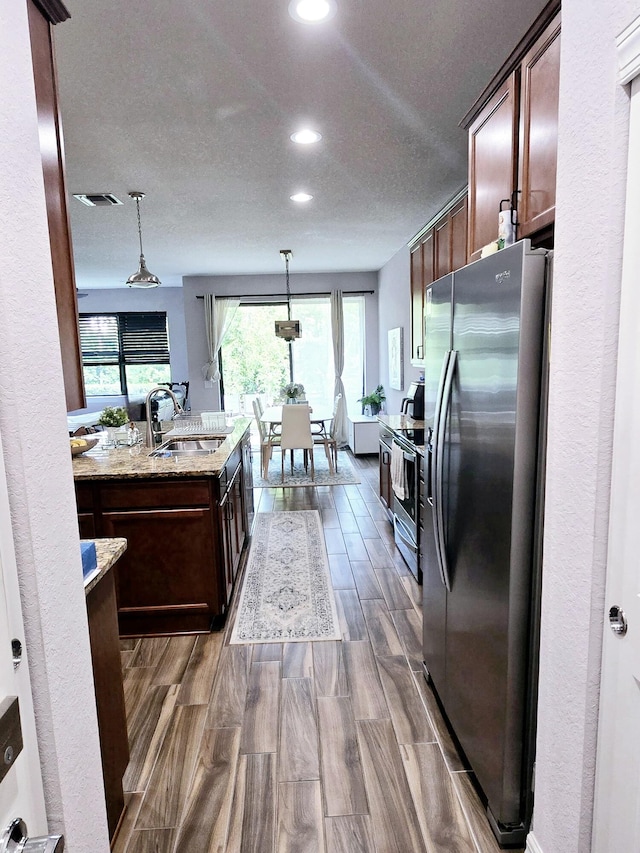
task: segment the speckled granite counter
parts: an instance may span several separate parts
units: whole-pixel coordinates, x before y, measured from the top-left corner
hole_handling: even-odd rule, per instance
[[[121,556],[127,548],[127,540],[123,538],[107,538],[105,539],[96,539],[88,540],[94,542],[96,548],[97,566],[97,573],[92,575],[85,582],[85,595],[88,595],[91,590],[95,587]]]
[[[217,450],[207,455],[188,456],[167,458],[153,458],[149,456],[151,449],[141,445],[132,448],[126,447],[108,449],[99,444],[93,449],[73,459],[73,473],[76,480],[130,479],[156,477],[160,478],[216,476],[223,468],[229,456],[241,440],[251,422],[249,418],[239,418],[235,421],[233,433],[219,437],[225,439]],[[190,434],[190,438],[210,438],[217,437],[209,433],[201,436]]]
[[[405,415],[378,414],[378,421],[391,430],[400,434],[404,435],[407,440],[414,444],[419,453],[424,454],[425,432],[425,422],[422,420],[415,420]]]

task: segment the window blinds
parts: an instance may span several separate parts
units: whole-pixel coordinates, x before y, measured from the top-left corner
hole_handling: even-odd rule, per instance
[[[84,365],[111,364],[159,364],[170,363],[167,317],[165,312],[132,312],[112,314],[81,314],[79,318],[80,338]]]

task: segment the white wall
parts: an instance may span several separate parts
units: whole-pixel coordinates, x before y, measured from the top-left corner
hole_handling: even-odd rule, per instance
[[[208,360],[204,320],[203,300],[196,297],[210,292],[218,296],[260,296],[278,294],[281,298],[286,294],[284,271],[282,275],[208,276],[184,277],[183,282],[185,322],[187,333],[188,364],[192,410],[219,410],[219,383],[212,383],[212,387],[207,388],[201,373],[202,367]],[[362,272],[361,273],[307,274],[290,275],[290,287],[293,297],[297,293],[327,293],[335,289],[342,289],[344,295],[350,291],[374,291],[374,295],[365,296],[365,333],[368,343],[365,363],[366,387],[375,387],[378,383],[379,366],[378,353],[377,272]],[[256,334],[273,335],[273,329],[256,329]]]
[[[411,381],[417,380],[422,371],[411,364],[410,267],[410,252],[406,245],[391,258],[389,262],[379,271],[379,319],[378,330],[380,346],[380,380],[386,391],[386,411],[392,414],[399,413],[401,401],[405,395]],[[399,327],[403,328],[404,344],[404,387],[402,391],[394,390],[389,387],[388,360],[388,330]]]
[[[48,236],[25,0],[0,3],[0,78],[8,83],[0,88],[0,344],[0,419],[29,661],[49,828],[65,834],[68,853],[106,853],[109,849],[76,514]],[[36,835],[46,827],[29,827]]]
[[[86,296],[81,297],[78,304],[80,313],[155,311],[166,311],[168,320],[172,380],[176,382],[185,381],[188,377],[188,364],[182,288],[161,287],[154,289],[132,289],[124,286],[119,288],[81,290]],[[87,399],[87,408],[74,413],[99,411],[107,405],[114,406],[126,405],[126,399],[122,397],[96,397]]]
[[[562,44],[555,273],[552,318],[552,352],[543,581],[542,634],[535,806],[533,828],[537,848],[546,853],[585,853],[590,850],[598,705],[607,529],[609,504],[612,430],[619,301],[628,109],[628,96],[616,81],[615,37],[639,12],[638,0],[613,0],[585,3],[581,0],[564,0],[562,8]]]

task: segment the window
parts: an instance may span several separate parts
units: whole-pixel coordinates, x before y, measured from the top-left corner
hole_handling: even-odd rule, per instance
[[[304,383],[307,398],[318,406],[329,410],[333,409],[335,376],[332,338],[330,301],[328,297],[292,298],[292,316],[301,321],[302,337],[293,344],[293,381]],[[362,408],[357,401],[363,394],[364,358],[365,347],[364,328],[364,297],[343,294],[344,346],[344,365],[342,375],[348,412],[352,414],[359,414]]]
[[[287,318],[286,303],[241,303],[224,340],[221,359],[224,384],[224,405],[227,410],[251,412],[250,400],[258,395],[267,403],[280,400],[282,386],[291,381],[301,382],[305,387],[306,397],[317,410],[332,410],[334,398],[334,369],[330,301],[324,294],[313,297],[292,297],[292,317],[302,323],[302,337],[291,344],[292,361],[290,365],[288,345],[274,334],[274,320]],[[344,334],[344,367],[342,376],[349,413],[360,413],[362,405],[356,401],[363,395],[365,340],[364,330],[365,301],[363,296],[343,294]]]
[[[171,380],[169,344],[166,312],[157,312],[137,313],[80,314],[79,323],[86,396],[126,396],[130,398],[143,397],[152,385]]]

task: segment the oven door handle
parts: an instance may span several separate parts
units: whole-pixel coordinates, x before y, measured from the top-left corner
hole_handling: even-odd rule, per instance
[[[411,536],[410,532],[405,523],[396,515],[394,518],[396,532],[406,546],[410,548],[415,553],[417,553],[417,545]]]
[[[434,513],[438,534],[438,545],[437,550],[439,555],[441,579],[447,591],[451,592],[451,583],[446,550],[444,510],[444,457],[446,428],[457,361],[457,351],[451,350],[449,355],[443,387],[438,426],[436,431],[435,464],[435,489],[433,493]]]

